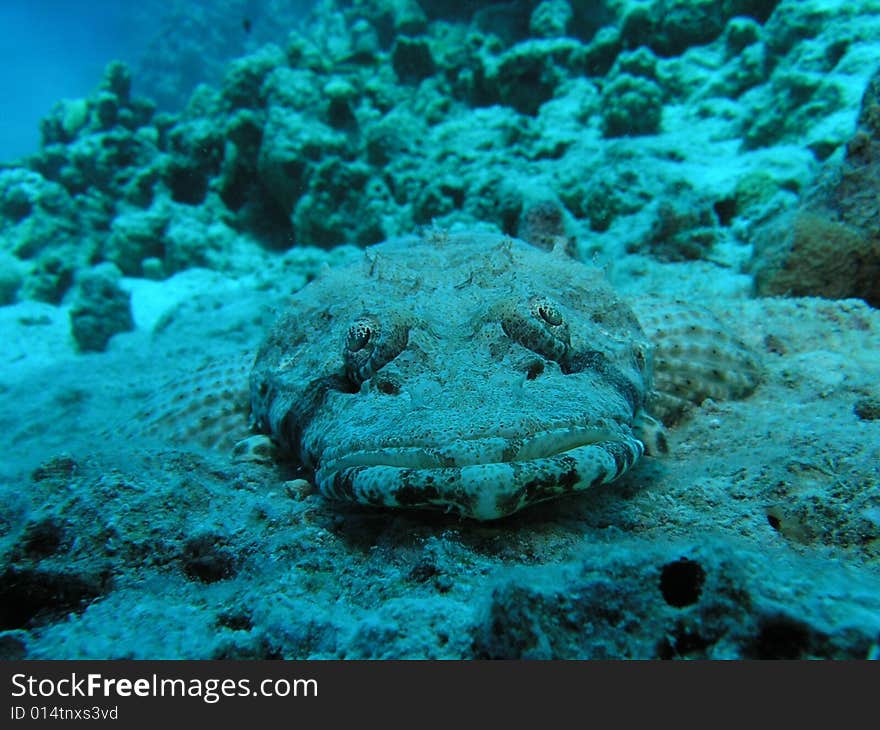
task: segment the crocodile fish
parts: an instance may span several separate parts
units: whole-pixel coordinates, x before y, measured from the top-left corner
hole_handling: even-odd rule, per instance
[[[748,349],[697,308],[647,306],[657,343],[642,327],[636,314],[611,288],[600,269],[571,259],[560,246],[548,252],[511,237],[489,233],[436,234],[395,239],[366,248],[362,260],[331,269],[296,293],[258,351],[249,379],[252,424],[313,474],[315,487],[327,498],[380,507],[438,509],[483,521],[501,518],[534,503],[578,492],[620,478],[649,450],[664,450],[663,432],[648,410],[662,417],[679,412],[684,402],[748,395],[760,381],[760,368]]]

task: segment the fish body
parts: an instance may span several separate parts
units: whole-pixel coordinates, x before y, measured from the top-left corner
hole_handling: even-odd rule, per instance
[[[252,422],[313,473],[317,489],[328,498],[384,507],[435,508],[482,520],[501,518],[531,504],[613,481],[635,464],[646,448],[633,431],[651,388],[650,342],[632,311],[612,290],[599,269],[573,260],[562,251],[544,252],[522,241],[488,232],[395,239],[366,249],[361,261],[330,270],[297,293],[258,353],[250,378]]]

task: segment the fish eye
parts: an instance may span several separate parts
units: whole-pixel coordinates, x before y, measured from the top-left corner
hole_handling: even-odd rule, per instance
[[[347,335],[345,347],[349,352],[354,353],[362,350],[368,345],[373,334],[374,329],[371,322],[368,318],[361,318],[350,327]]]
[[[359,317],[351,324],[346,335],[343,350],[343,358],[346,374],[350,381],[357,386],[372,377],[375,373],[400,354],[407,347],[409,328],[405,324],[392,318],[384,321],[373,315],[366,314]]]
[[[559,362],[565,358],[570,348],[570,328],[557,304],[545,297],[535,295],[524,301],[515,302],[504,310],[501,317],[502,328],[509,337],[523,346],[551,360]]]
[[[535,314],[547,324],[553,326],[560,326],[563,322],[562,316],[556,307],[546,299],[541,298],[533,303],[533,310]]]
[[[639,371],[643,373],[649,369],[651,364],[651,354],[650,347],[643,343],[638,343],[634,349],[634,357],[636,365]]]

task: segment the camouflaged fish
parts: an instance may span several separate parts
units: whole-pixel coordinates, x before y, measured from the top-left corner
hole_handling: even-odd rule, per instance
[[[647,307],[656,343],[648,336],[634,313],[608,286],[600,269],[572,260],[559,248],[549,252],[498,234],[474,233],[396,239],[367,248],[360,262],[332,269],[299,291],[262,345],[250,375],[251,422],[312,473],[317,490],[330,499],[391,508],[434,508],[481,520],[501,518],[532,504],[616,480],[642,457],[648,444],[656,451],[664,450],[663,435],[648,409],[663,417],[681,410],[682,404],[713,398],[743,397],[759,383],[759,366],[743,344],[723,331],[708,314],[689,307]]]

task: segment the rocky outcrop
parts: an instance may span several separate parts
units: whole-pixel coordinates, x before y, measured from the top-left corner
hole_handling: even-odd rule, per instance
[[[856,133],[846,146],[843,160],[828,164],[800,208],[771,222],[760,231],[756,239],[753,266],[757,293],[764,295],[819,296],[830,298],[861,298],[873,306],[880,306],[880,70],[871,79],[863,97]]]

